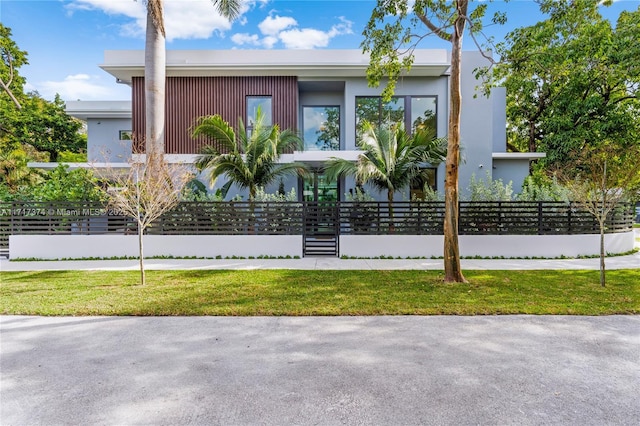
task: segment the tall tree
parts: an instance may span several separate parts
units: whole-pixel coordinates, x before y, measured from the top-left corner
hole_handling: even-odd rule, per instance
[[[77,132],[81,127],[80,121],[67,115],[63,101],[57,95],[53,103],[41,98],[37,92],[24,93],[25,79],[19,73],[21,66],[28,64],[26,51],[22,51],[11,38],[11,30],[0,23],[0,161],[3,172],[0,176],[0,183],[8,186],[11,192],[19,191],[23,187],[33,185],[40,180],[39,173],[27,167],[27,161],[56,161],[58,154],[62,151],[78,152],[86,148],[86,137]],[[44,155],[40,151],[48,153]]]
[[[433,35],[451,43],[451,63],[450,96],[445,184],[444,253],[445,282],[466,282],[460,266],[458,235],[458,204],[459,198],[458,181],[460,157],[461,67],[461,58],[463,37],[466,27],[474,39],[483,29],[482,19],[486,12],[486,2],[482,2],[474,7],[470,7],[470,0],[459,0],[447,2],[440,0],[378,0],[363,34],[365,38],[362,44],[364,52],[370,54],[370,64],[366,74],[370,85],[378,86],[381,81],[386,78],[388,82],[383,92],[384,99],[390,99],[395,89],[395,85],[402,72],[409,71],[414,59],[412,52],[425,37]],[[504,14],[496,13],[493,18],[493,23],[502,23],[505,19]]]
[[[49,153],[49,161],[54,162],[58,161],[58,154],[63,151],[77,152],[86,151],[87,145],[86,135],[79,132],[83,124],[77,119],[70,116],[66,113],[64,101],[57,94],[53,102],[46,101],[34,93],[26,95],[23,104],[23,108],[19,113],[20,117],[13,129],[13,136],[23,144],[29,144],[38,150]]]
[[[147,14],[145,50],[145,117],[146,121],[145,136],[145,144],[148,161],[153,161],[164,153],[165,103],[166,62],[165,29],[164,23],[163,0],[146,0]],[[241,0],[211,0],[218,12],[224,17],[232,21],[239,15]]]
[[[358,144],[362,152],[355,163],[346,159],[332,158],[326,165],[325,172],[328,178],[332,180],[345,175],[354,176],[357,185],[369,183],[381,191],[387,191],[390,220],[390,228],[393,229],[393,201],[395,192],[409,185],[414,178],[421,178],[426,181],[428,170],[425,166],[437,166],[446,158],[446,140],[436,138],[431,128],[409,135],[402,126],[389,126],[377,127],[366,121],[362,124],[363,132]]]
[[[600,15],[603,2],[596,0],[576,0],[569,2],[540,0],[540,9],[548,18],[534,25],[517,29],[508,34],[497,50],[503,60],[493,70],[489,83],[507,87],[507,110],[510,143],[520,150],[545,151],[548,155],[540,162],[548,168],[565,168],[574,153],[587,148],[586,144],[597,144],[601,141],[615,140],[624,145],[640,144],[640,98],[640,44],[637,37],[640,30],[640,8],[633,12],[621,12],[615,27]]]
[[[210,181],[212,186],[220,176],[226,176],[228,181],[223,188],[223,195],[227,192],[232,183],[249,190],[249,199],[254,200],[258,189],[276,181],[280,177],[291,174],[303,175],[306,170],[306,166],[300,163],[290,163],[278,164],[278,160],[283,153],[302,148],[303,144],[301,139],[295,132],[288,130],[280,131],[278,125],[265,125],[263,115],[259,109],[253,129],[250,133],[245,127],[243,121],[239,119],[238,133],[219,115],[201,117],[196,124],[192,133],[193,137],[205,136],[214,143],[204,146],[196,163],[197,170],[208,170]]]
[[[26,51],[21,51],[16,44],[11,38],[11,30],[0,22],[0,86],[5,94],[6,94],[17,109],[21,109],[21,104],[17,97],[22,94],[23,90],[24,79],[17,73],[17,69],[26,64],[28,64]]]

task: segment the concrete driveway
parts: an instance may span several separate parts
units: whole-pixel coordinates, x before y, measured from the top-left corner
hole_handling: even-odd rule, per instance
[[[1,425],[284,425],[640,425],[640,316],[576,317],[564,316],[412,317],[44,317],[3,316],[0,323]]]

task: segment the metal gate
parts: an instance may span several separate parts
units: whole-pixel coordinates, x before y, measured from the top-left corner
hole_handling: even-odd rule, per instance
[[[309,202],[305,204],[304,213],[303,238],[303,252],[304,256],[338,256],[339,252],[339,229],[340,227],[338,205],[336,202]]]

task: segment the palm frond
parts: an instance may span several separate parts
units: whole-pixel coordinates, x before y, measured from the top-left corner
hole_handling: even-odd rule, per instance
[[[222,16],[232,21],[238,17],[240,13],[241,1],[239,0],[213,0],[214,5],[215,5],[218,12]]]
[[[193,138],[203,136],[218,144],[223,148],[221,151],[231,152],[235,152],[238,150],[235,132],[228,122],[225,121],[221,116],[216,114],[217,115],[200,117],[197,121],[191,132]]]
[[[333,157],[326,162],[323,171],[328,180],[336,180],[344,176],[355,176],[358,170],[357,164],[351,161],[339,158]]]

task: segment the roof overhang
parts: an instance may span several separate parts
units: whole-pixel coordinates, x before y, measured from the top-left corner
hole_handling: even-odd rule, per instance
[[[63,163],[53,162],[30,162],[26,165],[30,168],[40,169],[47,170],[51,170],[56,168],[60,165],[68,166],[69,170],[84,169],[94,170],[97,169],[130,169],[132,164],[126,163],[107,163],[103,162],[93,163],[83,162],[75,163],[67,162]]]
[[[491,157],[495,160],[535,160],[547,157],[546,156],[546,153],[534,152],[494,152]]]
[[[131,101],[66,101],[66,113],[79,119],[86,120],[90,118],[131,118],[132,110]]]
[[[182,76],[196,77],[201,76],[292,76],[314,78],[328,78],[365,77],[370,57],[355,49],[341,50],[166,50],[166,73],[167,77]],[[107,50],[104,54],[104,63],[99,66],[115,77],[118,82],[125,84],[131,84],[132,77],[144,77],[144,50]],[[434,77],[446,74],[450,65],[448,53],[445,49],[414,50],[414,61],[409,75],[419,77],[430,76]]]

